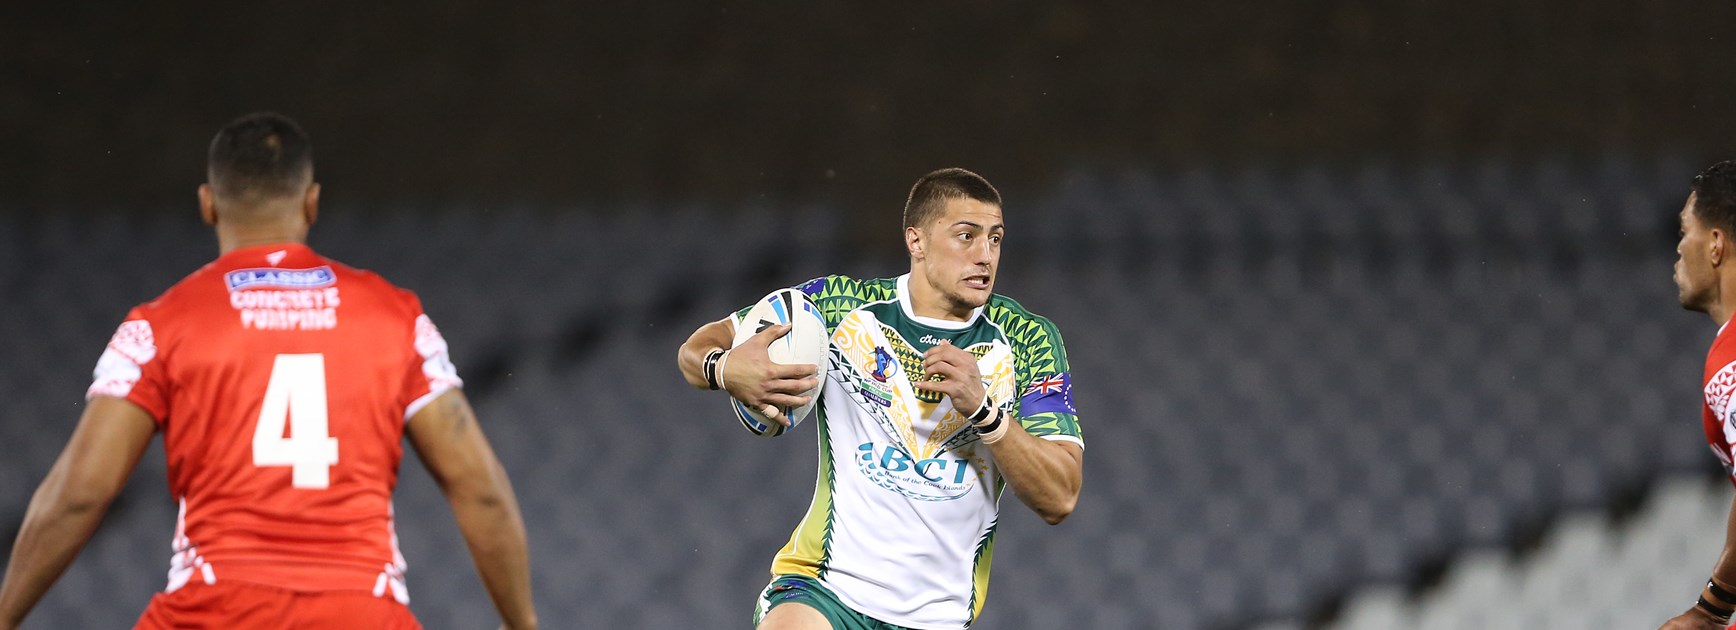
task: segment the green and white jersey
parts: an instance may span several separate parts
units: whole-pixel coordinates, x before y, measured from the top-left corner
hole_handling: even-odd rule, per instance
[[[915,316],[908,297],[908,278],[863,280],[828,275],[800,287],[820,309],[832,335],[826,385],[812,422],[819,439],[819,470],[813,504],[771,566],[774,575],[804,575],[818,580],[850,607],[884,622],[925,630],[967,628],[980,613],[984,604],[998,516],[998,502],[1005,485],[990,451],[964,417],[974,410],[955,410],[945,396],[916,391],[910,379],[920,377],[922,354],[943,339],[975,355],[991,398],[1017,417],[1027,431],[1041,438],[1083,444],[1070,390],[1070,376],[1062,341],[1053,324],[999,294],[961,323]]]

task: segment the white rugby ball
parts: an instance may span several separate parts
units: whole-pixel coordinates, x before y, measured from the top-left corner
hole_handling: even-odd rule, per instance
[[[826,380],[824,376],[830,342],[824,318],[816,307],[800,289],[781,289],[756,302],[737,323],[733,346],[738,346],[765,328],[781,324],[791,324],[791,330],[783,336],[772,341],[768,348],[770,360],[784,364],[808,364],[816,366],[819,372],[816,386],[804,394],[810,400],[805,406],[782,408],[782,415],[791,422],[788,427],[767,417],[732,397],[731,406],[737,418],[746,429],[758,436],[776,437],[797,426],[810,415]]]

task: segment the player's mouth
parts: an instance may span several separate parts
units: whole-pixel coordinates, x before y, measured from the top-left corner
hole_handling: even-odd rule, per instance
[[[992,281],[990,276],[985,274],[973,275],[964,277],[963,284],[968,288],[980,290],[987,290],[990,286]]]

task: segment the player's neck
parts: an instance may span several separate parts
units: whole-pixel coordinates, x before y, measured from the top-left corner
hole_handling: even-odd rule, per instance
[[[280,244],[305,244],[306,232],[305,228],[299,230],[286,226],[275,225],[271,226],[243,225],[220,225],[217,231],[221,255],[240,249],[258,246]]]
[[[1721,274],[1718,283],[1718,296],[1706,311],[1722,329],[1736,312],[1736,303],[1732,303],[1732,298],[1736,298],[1736,274]]]

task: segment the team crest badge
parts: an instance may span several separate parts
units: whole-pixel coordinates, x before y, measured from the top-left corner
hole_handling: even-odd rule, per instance
[[[885,348],[879,347],[874,348],[874,355],[875,365],[870,374],[875,380],[882,382],[886,382],[891,375],[892,370],[895,363],[893,357]]]

